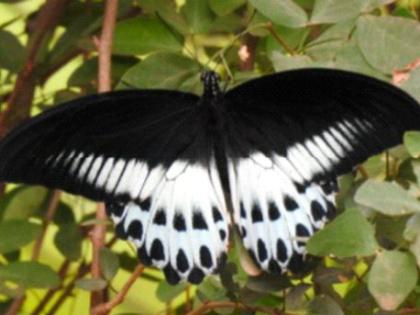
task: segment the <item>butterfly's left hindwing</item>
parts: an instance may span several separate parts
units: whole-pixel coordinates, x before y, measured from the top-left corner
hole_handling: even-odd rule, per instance
[[[82,98],[57,107],[38,116],[10,133],[0,144],[0,180],[43,185],[82,195],[94,200],[106,201],[108,211],[116,225],[118,236],[131,240],[138,249],[138,256],[143,263],[153,265],[163,269],[169,282],[176,283],[182,278],[198,284],[206,274],[214,273],[223,264],[229,235],[227,214],[221,185],[215,164],[214,147],[214,135],[210,129],[208,112],[198,105],[198,97],[184,92],[156,91],[119,91]]]

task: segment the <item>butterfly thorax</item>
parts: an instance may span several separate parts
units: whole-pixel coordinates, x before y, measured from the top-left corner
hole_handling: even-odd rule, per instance
[[[203,83],[203,93],[202,100],[210,105],[215,105],[217,104],[216,100],[217,100],[222,96],[222,92],[219,85],[220,80],[220,76],[216,73],[213,71],[206,71],[201,74],[201,79]]]

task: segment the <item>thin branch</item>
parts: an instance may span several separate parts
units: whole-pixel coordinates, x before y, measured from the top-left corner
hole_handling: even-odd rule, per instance
[[[47,315],[54,315],[60,307],[62,304],[72,292],[75,286],[76,281],[88,273],[90,269],[89,266],[84,263],[81,263],[79,267],[77,272],[75,276],[69,284],[65,287],[63,292],[62,293],[55,302],[51,308],[46,314]]]
[[[34,24],[34,31],[31,35],[28,42],[26,59],[22,69],[18,74],[15,86],[8,100],[6,108],[0,118],[0,137],[2,137],[12,128],[20,122],[29,117],[30,110],[37,80],[37,75],[36,71],[39,63],[39,55],[42,49],[50,39],[57,24],[69,0],[47,0],[39,12]]]
[[[266,27],[279,44],[283,47],[285,51],[291,55],[296,55],[296,53],[279,35],[275,30],[272,24],[273,23],[268,23]]]
[[[129,278],[122,288],[116,295],[113,299],[106,303],[101,304],[97,306],[92,310],[91,314],[94,315],[100,315],[107,314],[116,306],[122,303],[129,290],[135,282],[141,275],[143,272],[144,268],[145,267],[139,264]]]
[[[47,315],[51,315],[56,313],[56,312],[66,300],[68,296],[70,296],[74,288],[76,280],[83,277],[90,272],[91,265],[83,263],[79,266],[77,273],[69,283],[63,288],[57,288],[57,291],[63,289],[62,293],[60,295],[55,302],[47,314]],[[36,315],[42,312],[44,308],[49,301],[48,297],[44,297],[39,304],[43,304],[43,305],[36,307],[41,309],[35,313],[35,311],[30,315]],[[110,248],[114,245],[117,240],[115,237],[107,242],[105,246]],[[63,267],[61,267],[59,272],[60,278],[64,278],[65,276],[64,272],[62,275],[61,271]]]
[[[106,4],[105,11],[103,26],[99,44],[98,49],[99,54],[98,81],[98,91],[102,92],[111,91],[111,59],[113,39],[113,35],[116,21],[118,5],[118,0],[107,0]]]
[[[92,245],[92,262],[90,270],[93,279],[97,278],[101,278],[100,261],[100,251],[104,246],[106,229],[106,225],[102,223],[97,223],[99,224],[95,224],[90,234]],[[91,295],[91,309],[105,302],[106,293],[105,290],[93,291]],[[99,203],[97,207],[96,218],[99,222],[103,222],[106,218],[105,207],[103,203]]]
[[[45,307],[52,298],[56,292],[57,292],[63,287],[59,286],[61,287],[56,287],[48,290],[47,292],[37,306],[32,312],[31,315],[38,315],[42,313]],[[61,280],[61,282],[63,282],[66,276],[70,266],[70,260],[66,259],[62,264],[58,272],[58,274]]]
[[[37,260],[39,257],[42,247],[42,246],[48,227],[52,220],[56,212],[60,200],[61,192],[58,190],[54,190],[49,201],[46,214],[43,223],[41,232],[34,245],[33,251],[32,254],[32,260]]]
[[[98,45],[98,83],[98,92],[105,92],[111,90],[111,59],[113,39],[113,35],[116,21],[118,5],[118,0],[107,0],[105,4],[105,11],[101,34]],[[93,229],[91,235],[93,249],[91,271],[92,278],[100,278],[101,276],[99,257],[100,250],[104,245],[106,229],[106,226],[102,224],[96,224]],[[92,292],[91,297],[91,310],[94,310],[97,306],[106,302],[106,289]],[[96,218],[100,221],[106,220],[106,214],[104,204],[99,204],[97,209]]]

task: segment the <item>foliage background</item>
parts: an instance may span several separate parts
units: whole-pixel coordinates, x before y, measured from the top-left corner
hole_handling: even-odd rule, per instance
[[[420,57],[420,1],[414,0],[171,0],[120,0],[112,59],[114,88],[160,88],[175,89],[200,93],[199,72],[205,68],[216,69],[231,86],[264,74],[300,67],[329,67],[355,71],[398,84],[420,101],[420,67],[415,67]],[[112,310],[112,314],[232,314],[420,314],[420,287],[418,279],[420,260],[420,132],[408,132],[404,138],[404,145],[369,159],[357,172],[341,177],[338,199],[340,214],[336,220],[310,240],[308,248],[311,253],[323,257],[303,275],[278,277],[268,276],[248,277],[240,265],[241,253],[237,246],[231,251],[228,267],[221,277],[211,277],[197,287],[183,284],[173,287],[166,284],[160,272],[147,268],[125,297],[124,302]],[[24,296],[20,314],[88,314],[91,291],[105,289],[111,299],[120,290],[137,264],[134,251],[126,242],[116,240],[109,224],[107,236],[108,248],[101,251],[102,279],[89,279],[91,248],[88,233],[93,224],[96,206],[87,200],[63,193],[59,195],[40,187],[9,185],[1,189],[0,206],[0,313],[17,314],[10,307],[11,303]],[[97,56],[95,42],[101,27],[104,5],[101,1],[61,0],[0,0],[0,135],[26,118],[61,102],[96,91],[97,77]],[[60,2],[60,9],[52,7],[48,14],[42,15],[40,8]]]

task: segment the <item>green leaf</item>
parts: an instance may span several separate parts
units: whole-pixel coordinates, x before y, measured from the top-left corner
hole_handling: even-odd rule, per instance
[[[367,206],[387,215],[404,215],[416,212],[420,212],[420,202],[416,198],[411,195],[399,185],[395,183],[385,182],[381,182],[373,180],[368,180],[360,186],[355,195],[355,201],[360,204]]]
[[[20,186],[7,194],[6,198],[2,199],[0,206],[0,213],[3,213],[3,220],[18,219],[25,219],[34,214],[38,211],[44,206],[46,199],[48,195],[48,191],[46,188],[38,186]]]
[[[328,28],[318,37],[309,43],[305,46],[305,50],[306,54],[310,56],[316,60],[329,60],[334,59],[337,53],[349,40],[351,32],[354,30],[356,21],[354,20],[349,20],[335,24]]]
[[[311,18],[311,24],[328,23],[335,23],[341,21],[347,20],[356,17],[362,13],[368,12],[379,6],[389,3],[393,2],[393,0],[345,0],[347,1],[339,0],[316,0],[315,3]]]
[[[174,299],[179,295],[188,287],[188,283],[180,283],[176,285],[171,285],[169,284],[165,281],[161,281],[157,287],[156,296],[160,301],[168,303]]]
[[[98,291],[103,289],[107,287],[107,282],[103,279],[97,278],[99,279],[80,279],[76,281],[75,286],[78,288],[88,291]]]
[[[240,7],[241,6],[246,3],[246,0],[209,0],[209,5],[213,12],[220,16],[224,16],[229,14]]]
[[[201,33],[207,33],[209,30],[213,22],[215,17],[210,8],[209,4],[207,0],[203,0],[199,1],[195,0],[187,0],[181,11],[186,18],[191,29],[192,33],[198,34]]]
[[[299,6],[291,0],[250,0],[250,3],[260,12],[267,17],[276,24],[292,27],[301,27],[306,25],[308,18],[306,12]]]
[[[107,248],[102,248],[100,251],[100,262],[101,272],[105,279],[109,281],[113,279],[117,272],[119,268],[119,259],[117,255],[109,249]]]
[[[349,71],[361,73],[366,75],[375,77],[384,80],[388,79],[380,72],[372,67],[366,60],[361,52],[359,47],[354,43],[348,42],[341,47],[337,52],[335,58],[335,64],[337,69],[341,69]]]
[[[55,245],[62,255],[72,261],[76,261],[80,258],[81,252],[81,248],[83,237],[81,233],[80,229],[77,224],[71,223],[67,223],[69,224],[64,224],[60,225],[58,230],[54,238],[54,243]]]
[[[96,86],[97,82],[98,64],[98,59],[99,58],[95,57],[85,61],[72,73],[67,82],[67,86],[76,86],[83,87],[90,84]],[[112,56],[112,72],[111,79],[113,83],[118,82],[127,70],[136,64],[139,60],[135,58],[123,56]]]
[[[340,307],[331,297],[323,295],[319,295],[321,296],[316,296],[310,303],[308,307],[308,309],[306,313],[308,315],[344,315],[344,313],[341,309]]]
[[[258,292],[265,293],[284,290],[290,287],[292,287],[292,283],[291,283],[289,278],[285,277],[278,276],[274,276],[271,274],[264,273],[260,275],[255,277],[249,277],[247,282],[246,287],[254,291]]]
[[[201,83],[199,77],[200,68],[198,64],[193,60],[178,54],[161,53],[152,55],[143,61],[139,63],[126,72],[122,78],[119,87],[124,87],[125,84],[134,87],[149,89],[169,89],[193,92],[199,92],[201,88]]]
[[[403,68],[419,57],[420,45],[420,25],[417,21],[405,18],[395,17],[386,17],[364,16],[358,19],[356,35],[358,43],[364,56],[373,67],[387,74],[392,74],[393,70]]]
[[[0,279],[4,281],[10,281],[23,286],[27,288],[50,288],[58,286],[60,282],[59,278],[55,271],[48,266],[34,261],[23,261],[19,262],[15,262],[7,265],[0,266]]]
[[[419,158],[420,156],[420,132],[418,131],[409,131],[404,134],[404,144],[407,150],[410,154],[411,156],[415,158]]]
[[[322,230],[316,233],[307,243],[307,249],[309,253],[319,256],[324,256],[332,254],[340,258],[344,257],[359,256],[368,256],[373,254],[378,247],[377,243],[374,236],[374,228],[357,209],[348,209]]]
[[[79,16],[75,16],[70,22],[65,31],[58,40],[57,42],[49,53],[49,58],[48,63],[54,66],[68,54],[71,49],[76,49],[79,42],[82,38],[88,36],[100,27],[102,22],[102,18],[98,15],[96,18],[91,15],[81,15]]]
[[[419,102],[420,102],[420,67],[418,67],[410,72],[408,80],[404,81],[401,85],[401,88],[405,90],[407,92]]]
[[[9,32],[4,30],[0,30],[0,43],[2,43],[0,46],[0,68],[3,68],[7,70],[15,73],[19,71],[22,67],[24,62],[25,54],[24,47],[13,34]]]
[[[157,19],[142,17],[140,18],[134,18],[121,21],[116,26],[114,37],[113,53],[130,56],[140,54],[147,54],[152,52],[165,51],[179,51],[182,49],[182,45],[174,35],[162,22]]]
[[[386,251],[378,255],[372,266],[368,276],[368,289],[380,307],[386,311],[390,311],[394,310],[404,301],[411,291],[415,288],[418,274],[415,261],[413,257],[410,254],[397,251]]]
[[[39,234],[41,230],[40,225],[29,222],[25,220],[9,220],[0,222],[0,254],[6,253],[17,250],[35,240]]]
[[[142,0],[142,7],[145,11],[149,11],[154,13],[164,20],[165,24],[166,23],[177,32],[181,34],[189,34],[189,27],[184,15],[178,13],[178,8],[174,0]]]
[[[56,212],[53,218],[53,222],[58,225],[73,223],[75,222],[75,216],[72,209],[68,204],[61,201],[60,201],[57,208]]]

